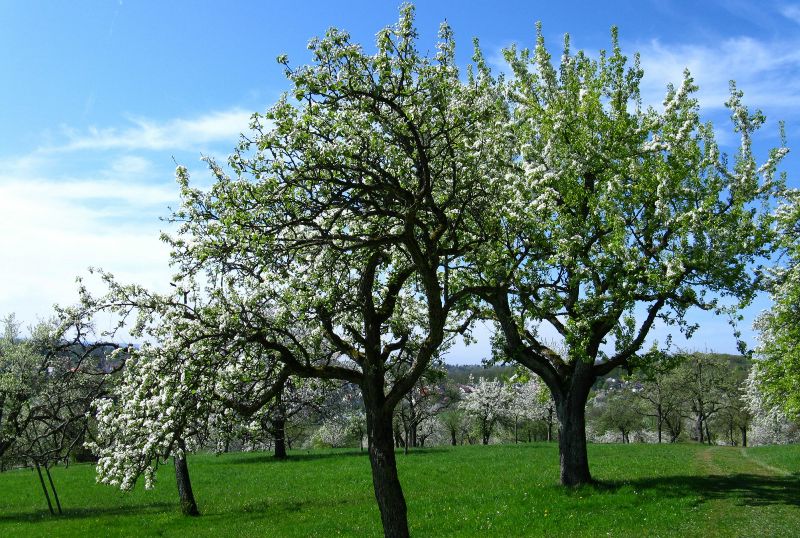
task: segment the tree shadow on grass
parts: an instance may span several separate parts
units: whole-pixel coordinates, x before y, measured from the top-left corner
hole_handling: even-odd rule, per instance
[[[398,449],[396,456],[397,458],[409,456],[424,455],[439,454],[448,452],[448,449],[443,448],[431,447],[426,448],[411,448],[407,454],[402,451],[402,449]]]
[[[293,462],[323,460],[332,458],[351,457],[358,456],[367,457],[367,451],[350,450],[346,451],[325,453],[290,453],[286,459],[277,459],[273,454],[253,455],[232,455],[230,454],[222,456],[218,463],[229,464],[289,464]]]
[[[741,506],[756,506],[779,505],[800,506],[800,473],[784,476],[768,476],[743,473],[727,475],[656,477],[622,481],[599,481],[595,483],[594,488],[601,491],[614,491],[627,487],[642,491],[654,491],[660,497],[681,498],[699,494],[704,500],[721,499],[729,499]]]
[[[151,503],[147,504],[111,507],[69,507],[63,506],[63,515],[51,515],[46,509],[30,512],[21,512],[0,514],[0,523],[7,523],[18,522],[33,523],[64,519],[78,519],[88,517],[123,516],[136,516],[148,514],[167,512],[177,512],[177,507],[175,503]]]
[[[255,455],[233,454],[222,455],[218,463],[231,464],[289,464],[300,461],[311,461],[324,460],[333,458],[352,457],[368,457],[368,453],[366,449],[362,451],[355,449],[330,452],[293,452],[285,459],[279,459],[270,454]],[[414,448],[409,451],[408,454],[404,454],[402,449],[397,449],[396,454],[397,459],[404,457],[416,455],[428,455],[447,452],[447,449],[437,448]]]

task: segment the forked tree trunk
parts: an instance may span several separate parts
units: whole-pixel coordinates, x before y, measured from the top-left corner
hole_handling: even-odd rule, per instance
[[[177,487],[179,495],[181,511],[184,515],[191,516],[199,516],[199,511],[194,496],[192,488],[186,459],[185,446],[183,440],[178,440],[178,446],[179,450],[174,457],[174,462],[176,477]]]
[[[571,392],[556,401],[556,409],[559,422],[560,477],[562,485],[571,486],[576,486],[592,483],[588,462],[585,427],[585,399]]]

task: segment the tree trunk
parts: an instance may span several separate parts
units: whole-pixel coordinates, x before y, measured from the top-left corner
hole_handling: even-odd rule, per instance
[[[185,446],[183,440],[178,440],[178,450],[174,456],[174,463],[176,475],[176,479],[180,502],[181,511],[184,515],[191,516],[199,516],[199,511],[193,493],[186,459]]]
[[[742,445],[743,447],[747,447],[747,427],[740,427],[740,429],[742,437]]]
[[[662,435],[663,415],[662,408],[661,404],[657,404],[657,423],[658,443],[660,444],[662,441]]]
[[[380,405],[376,402],[369,402],[370,398],[365,393],[365,401],[367,425],[368,447],[375,495],[380,511],[385,538],[407,538],[409,534],[407,519],[407,507],[397,472],[394,448],[394,436],[391,413],[383,413]]]
[[[451,442],[452,446],[457,446],[457,433],[455,429],[451,429],[450,431],[451,437]]]
[[[575,486],[587,484],[592,482],[588,464],[585,427],[585,404],[586,398],[571,391],[556,402],[559,427],[560,477],[562,485]]]
[[[280,415],[273,420],[274,448],[274,457],[277,459],[285,459],[287,458],[285,429],[286,421],[284,417]]]

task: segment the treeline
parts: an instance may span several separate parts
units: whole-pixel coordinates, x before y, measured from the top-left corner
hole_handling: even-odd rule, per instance
[[[667,355],[651,367],[629,375],[615,370],[596,382],[587,405],[588,438],[594,442],[696,442],[737,446],[798,442],[800,436],[798,425],[774,408],[766,408],[751,375],[752,361],[744,356],[709,353]],[[558,425],[553,398],[541,380],[511,366],[456,365],[442,364],[426,373],[396,408],[393,421],[395,447],[405,450],[426,446],[551,441],[558,440]],[[366,447],[366,420],[358,389],[350,384],[316,383],[297,379],[289,382],[277,403],[264,409],[249,421],[228,420],[225,427],[210,428],[196,446],[214,450],[274,450],[277,457],[285,457],[285,448]]]

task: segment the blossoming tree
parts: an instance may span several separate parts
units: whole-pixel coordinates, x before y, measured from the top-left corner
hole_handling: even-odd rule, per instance
[[[514,397],[513,389],[500,380],[490,380],[480,377],[477,383],[470,377],[470,391],[465,394],[459,404],[466,414],[475,420],[483,445],[488,445],[494,428],[498,421],[507,416],[509,409]]]
[[[757,351],[756,378],[766,404],[770,407],[778,406],[783,413],[795,422],[800,416],[800,335],[800,260],[800,191],[790,189],[784,193],[785,198],[776,212],[781,244],[784,254],[784,266],[775,268],[772,280],[771,295],[773,306],[757,320],[756,327],[759,331],[760,344]]]
[[[741,144],[731,163],[719,150],[711,124],[701,124],[694,83],[687,72],[679,87],[669,89],[662,109],[642,108],[638,85],[643,73],[636,62],[630,67],[613,34],[613,50],[594,59],[582,52],[571,53],[567,37],[559,66],[553,65],[540,30],[534,50],[506,50],[513,75],[509,89],[513,107],[512,129],[518,146],[517,171],[506,176],[506,194],[494,211],[501,216],[499,240],[487,243],[483,261],[484,283],[495,282],[496,291],[483,293],[505,338],[507,355],[542,377],[554,397],[558,414],[562,484],[575,485],[592,481],[586,452],[585,405],[594,380],[617,367],[637,367],[640,349],[656,321],[691,334],[694,328],[685,315],[692,307],[733,316],[737,308],[750,302],[759,286],[752,264],[768,252],[770,237],[767,204],[778,183],[776,168],[787,149],[773,149],[763,166],[756,165],[750,137],[765,121],[760,112],[752,113],[742,104],[742,94],[732,86],[728,108]],[[537,330],[544,323],[562,337],[566,352],[563,356],[547,346]]]
[[[182,364],[178,367],[163,362],[170,379],[156,381],[170,386],[154,391],[167,395],[158,412],[167,433],[153,446],[174,451],[175,428],[168,410],[194,401],[195,395],[212,394],[217,382],[212,373],[243,356],[262,360],[265,371],[276,372],[278,364],[297,376],[344,380],[358,386],[362,392],[374,488],[386,536],[408,536],[406,505],[396,470],[392,425],[393,411],[452,335],[469,329],[469,316],[459,312],[470,293],[460,275],[464,255],[474,250],[495,182],[485,182],[501,169],[504,100],[478,53],[475,66],[463,79],[456,65],[452,31],[443,24],[437,53],[432,59],[418,54],[412,7],[403,6],[399,22],[377,34],[377,52],[369,56],[343,32],[334,29],[310,43],[313,64],[292,69],[285,57],[280,58],[292,88],[267,114],[253,116],[252,131],[229,161],[233,178],[209,160],[216,182],[207,192],[191,187],[185,168],[177,169],[183,202],[174,217],[180,229],[169,241],[181,291],[148,305],[147,294],[135,287],[121,287],[96,303],[138,308],[143,324],[156,321],[164,326],[151,352]],[[180,293],[202,283],[197,304],[181,304]],[[191,386],[207,378],[208,387]],[[198,414],[185,408],[188,418]]]

